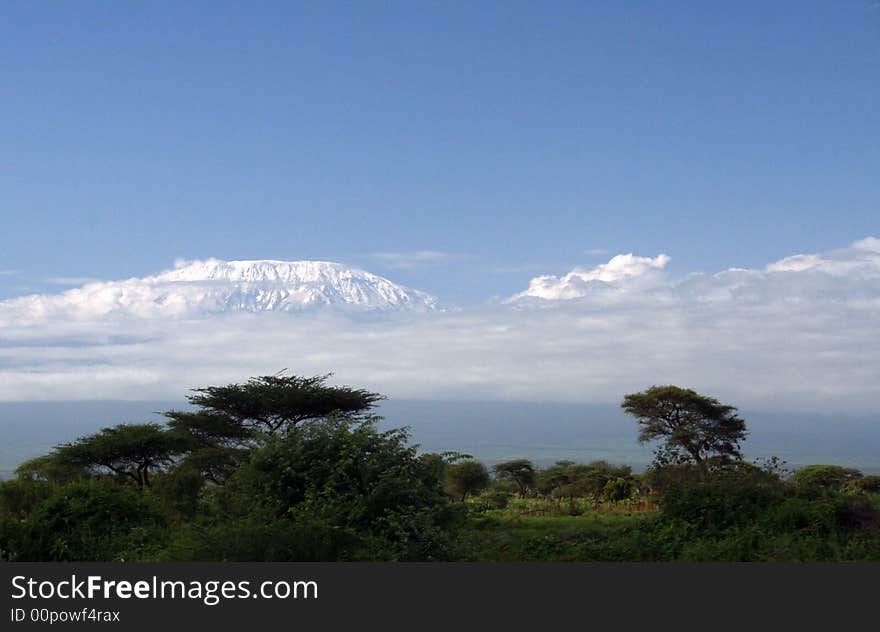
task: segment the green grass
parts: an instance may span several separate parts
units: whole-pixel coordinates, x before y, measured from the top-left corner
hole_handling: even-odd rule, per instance
[[[595,506],[586,499],[560,502],[537,499],[513,499],[505,509],[488,509],[479,498],[470,502],[469,522],[463,538],[461,559],[498,562],[711,561],[880,561],[880,525],[875,521],[861,525],[853,523],[854,519],[868,520],[867,510],[860,504],[844,503],[835,511],[824,506],[831,501],[801,499],[794,505],[802,510],[795,517],[808,522],[789,525],[771,511],[746,522],[725,527],[702,527],[684,519],[665,516],[655,509],[645,511],[633,504]],[[878,507],[877,496],[870,496],[871,506]],[[839,496],[838,503],[848,497]]]
[[[601,505],[596,510],[591,502],[583,501],[557,503],[537,500],[517,500],[504,509],[475,512],[472,516],[469,532],[470,558],[483,561],[587,561],[620,559],[627,555],[633,529],[656,514],[652,511],[636,511],[634,507]]]

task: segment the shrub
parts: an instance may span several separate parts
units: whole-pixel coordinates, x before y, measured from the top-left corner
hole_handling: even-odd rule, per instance
[[[14,561],[107,561],[153,559],[165,544],[167,531],[165,518],[149,497],[130,486],[106,479],[75,482],[58,489],[38,506],[30,516],[22,522],[11,547]]]
[[[766,509],[779,503],[783,497],[782,482],[773,474],[747,464],[736,466],[708,473],[703,480],[696,482],[677,482],[670,485],[662,500],[663,517],[685,521],[704,530],[717,531],[754,521]]]
[[[862,477],[862,473],[855,469],[834,465],[817,464],[804,467],[795,471],[790,481],[800,492],[810,495],[819,495],[833,491],[839,491]]]
[[[461,462],[449,465],[446,470],[446,489],[449,494],[463,501],[470,495],[478,494],[487,488],[491,481],[488,471],[482,463],[472,460],[466,460]]]
[[[220,487],[211,488],[204,501],[205,512],[194,528],[180,535],[171,556],[192,559],[221,559],[241,561],[325,561],[355,559],[443,559],[459,516],[442,487],[431,461],[418,458],[413,447],[407,447],[408,435],[402,430],[379,432],[371,420],[328,419],[309,422],[288,431],[287,435],[270,438]]]
[[[513,495],[511,492],[501,489],[492,489],[482,494],[480,498],[490,509],[502,510],[507,508]]]

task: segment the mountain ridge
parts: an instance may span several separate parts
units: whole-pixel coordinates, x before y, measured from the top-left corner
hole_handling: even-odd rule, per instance
[[[431,311],[439,309],[437,299],[431,295],[393,282],[359,268],[335,262],[304,260],[287,261],[268,259],[227,261],[212,258],[203,260],[177,261],[174,268],[155,275],[116,281],[97,281],[54,295],[32,295],[4,301],[7,308],[33,315],[45,315],[60,312],[77,317],[101,317],[124,312],[139,316],[187,316],[225,312],[297,312],[325,307],[354,311]]]

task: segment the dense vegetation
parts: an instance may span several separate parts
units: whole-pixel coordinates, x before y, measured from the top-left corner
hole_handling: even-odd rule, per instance
[[[676,386],[657,386],[625,397],[622,406],[638,421],[641,441],[658,443],[654,465],[642,474],[601,461],[586,464],[563,461],[541,469],[525,458],[496,464],[491,469],[463,453],[419,453],[405,430],[380,431],[372,411],[381,396],[365,390],[327,385],[327,377],[265,376],[240,384],[197,389],[190,399],[194,410],[166,412],[167,424],[123,424],[104,429],[21,465],[14,479],[0,483],[0,558],[7,561],[146,560],[310,561],[315,560],[578,560],[586,561],[747,560],[880,560],[880,477],[833,465],[813,465],[790,473],[777,458],[756,464],[743,461],[739,445],[746,437],[746,425],[732,406]]]

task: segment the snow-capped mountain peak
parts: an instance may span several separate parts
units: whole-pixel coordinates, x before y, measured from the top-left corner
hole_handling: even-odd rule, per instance
[[[145,317],[185,317],[227,312],[296,312],[324,307],[353,311],[428,311],[437,309],[437,300],[431,295],[399,285],[387,279],[360,269],[333,262],[316,261],[240,260],[239,261],[208,260],[178,261],[174,268],[156,275],[119,281],[95,282],[55,295],[34,295],[6,301],[4,307],[39,317],[61,312],[75,318],[102,317],[122,313]]]
[[[148,278],[156,282],[199,281],[294,283],[345,278],[361,278],[373,281],[382,278],[359,269],[346,266],[339,263],[324,261],[240,260],[226,261],[212,258],[207,260],[177,261],[173,269]]]

